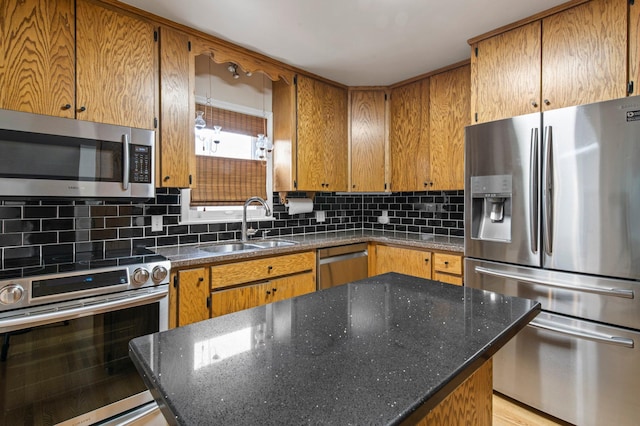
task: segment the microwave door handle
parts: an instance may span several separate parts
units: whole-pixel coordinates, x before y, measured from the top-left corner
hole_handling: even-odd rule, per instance
[[[544,163],[545,167],[544,184],[544,213],[543,217],[544,237],[544,247],[546,255],[551,255],[553,249],[552,245],[553,227],[552,219],[553,215],[553,208],[552,204],[553,196],[553,178],[552,137],[552,126],[548,126],[545,130],[545,154]]]
[[[123,151],[122,156],[123,160],[122,162],[123,166],[122,181],[122,189],[126,191],[129,189],[130,177],[130,142],[128,134],[123,134]]]
[[[532,128],[531,133],[530,171],[529,181],[530,207],[530,218],[529,222],[530,226],[530,232],[531,250],[534,254],[538,252],[538,239],[537,235],[538,223],[538,128]]]

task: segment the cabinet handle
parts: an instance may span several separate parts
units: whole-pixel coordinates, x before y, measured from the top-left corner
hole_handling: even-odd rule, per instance
[[[550,101],[548,99],[544,99],[545,106],[546,104],[547,106],[550,105]]]
[[[203,282],[204,280],[204,278],[203,277],[199,277],[198,280],[199,282]]]
[[[274,293],[274,295],[277,290],[277,288],[273,288],[272,291]]]
[[[535,101],[531,101],[531,105],[535,108],[537,108],[538,107],[538,103]]]
[[[446,266],[450,263],[448,261],[444,261],[444,265]]]
[[[77,111],[79,112],[83,112],[86,111],[87,108],[85,106],[81,106]]]
[[[428,186],[428,182],[424,182],[423,184],[425,187]]]
[[[69,110],[71,107],[71,105],[67,103],[68,104],[66,104],[62,106],[62,110]]]
[[[429,260],[428,258],[427,258],[425,258],[425,262],[427,262],[428,264]]]
[[[356,187],[355,183],[353,186],[352,184],[352,188],[355,189]]]
[[[268,289],[266,292],[267,295],[270,295],[271,293],[270,289],[269,291]]]
[[[170,180],[170,176],[166,176],[163,178],[163,182],[164,180],[165,182]]]
[[[271,272],[273,268],[273,267],[269,265],[268,267],[268,271]]]

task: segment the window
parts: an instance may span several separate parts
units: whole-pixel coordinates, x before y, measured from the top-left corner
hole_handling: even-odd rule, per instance
[[[203,116],[207,124],[206,128],[199,130],[195,140],[196,150],[196,189],[182,189],[181,204],[181,223],[198,223],[233,222],[241,220],[244,201],[250,197],[257,195],[263,197],[271,207],[273,206],[272,175],[272,160],[270,154],[265,156],[265,150],[260,150],[258,144],[258,133],[272,134],[272,113],[241,106],[211,100],[209,106],[198,102],[196,109],[204,112]],[[263,207],[255,205],[247,208],[247,218],[252,221],[272,219],[266,215]],[[219,129],[213,128],[219,125]]]

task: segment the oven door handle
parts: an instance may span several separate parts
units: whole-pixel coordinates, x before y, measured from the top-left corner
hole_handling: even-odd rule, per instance
[[[511,279],[530,284],[536,284],[569,290],[586,292],[608,296],[633,299],[635,293],[631,290],[602,287],[597,287],[581,285],[575,285],[541,279],[524,275],[494,270],[487,268],[476,266],[475,271],[481,274],[503,278]]]
[[[159,300],[167,296],[168,290],[165,288],[147,291],[142,294],[133,296],[126,296],[115,298],[111,297],[105,298],[101,301],[94,301],[88,304],[66,308],[54,308],[45,311],[15,316],[0,320],[0,333],[4,333],[68,320],[105,313],[111,311],[146,305]]]
[[[599,343],[611,344],[628,348],[634,348],[634,340],[624,337],[615,336],[598,333],[588,332],[570,327],[548,324],[538,321],[538,319],[534,319],[527,325],[532,327],[569,336],[592,341]]]

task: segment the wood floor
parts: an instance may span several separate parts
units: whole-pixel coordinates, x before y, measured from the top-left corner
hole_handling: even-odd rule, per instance
[[[493,426],[511,426],[515,425],[522,426],[557,426],[555,425],[568,426],[570,424],[537,411],[500,394],[494,392],[493,397]]]

